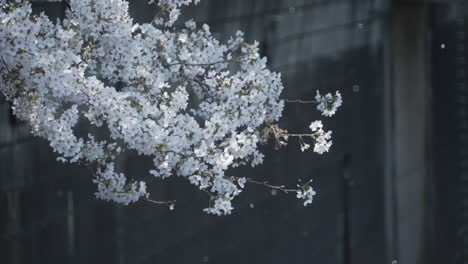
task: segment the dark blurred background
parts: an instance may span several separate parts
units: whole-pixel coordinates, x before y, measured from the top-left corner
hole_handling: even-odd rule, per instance
[[[124,207],[95,199],[91,175],[82,167],[59,164],[45,141],[31,136],[28,127],[12,116],[9,104],[0,97],[0,264],[33,263],[107,263],[127,264],[244,263],[396,264],[468,264],[468,128],[467,37],[468,1],[461,0],[203,0],[199,6],[184,9],[184,16],[210,25],[217,38],[225,40],[238,29],[246,33],[247,39],[261,41],[261,54],[268,57],[270,68],[282,73],[285,89],[282,97],[290,99],[312,99],[316,89],[325,92],[341,91],[345,102],[336,116],[325,121],[326,127],[333,130],[334,144],[330,153],[321,156],[310,152],[301,153],[298,145],[292,143],[285,149],[276,152],[271,145],[263,147],[267,157],[263,165],[254,169],[239,169],[236,174],[269,181],[273,184],[296,184],[298,178],[304,181],[312,178],[317,194],[313,203],[306,208],[292,195],[275,194],[260,186],[251,186],[234,202],[235,210],[232,216],[216,217],[201,212],[207,204],[207,198],[180,179],[156,180],[145,173],[146,162],[132,155],[122,160],[121,167],[127,174],[147,177],[153,199],[178,201],[175,212],[144,202]],[[306,131],[309,123],[320,117],[313,105],[287,104],[281,125],[291,131]],[[147,0],[132,0],[130,10],[136,22],[149,22],[156,11],[146,5]],[[52,17],[62,17],[67,4],[34,1],[35,12],[44,11]]]

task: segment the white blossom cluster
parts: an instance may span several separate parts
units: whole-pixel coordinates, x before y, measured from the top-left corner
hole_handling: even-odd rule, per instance
[[[324,115],[329,117],[334,115],[335,114],[337,109],[342,105],[342,99],[341,95],[339,91],[336,91],[335,95],[330,94],[332,93],[328,93],[325,95],[321,95],[318,89],[316,95],[315,99],[317,104],[317,110],[319,110]]]
[[[176,22],[180,15],[180,8],[183,6],[187,6],[193,3],[197,4],[201,1],[199,0],[159,0],[157,3],[161,10],[167,14],[168,19],[164,19],[163,17],[157,17],[154,22],[157,24],[162,25],[171,26]],[[156,0],[150,0],[148,4],[151,4],[156,3]]]
[[[312,203],[313,199],[313,196],[317,194],[316,193],[310,186],[306,186],[303,188],[301,188],[297,190],[297,194],[296,197],[300,199],[304,199],[304,201],[303,205],[306,206],[311,203]],[[302,186],[297,186],[300,187]]]
[[[312,131],[313,132],[312,136],[315,142],[314,147],[314,152],[318,153],[319,154],[323,154],[324,152],[328,152],[330,147],[331,147],[332,143],[331,137],[332,131],[327,131],[326,133],[323,129],[323,125],[321,121],[317,119],[317,121],[312,122],[310,126],[309,127]]]
[[[114,163],[108,163],[103,171],[98,170],[98,176],[92,181],[97,184],[98,188],[98,192],[96,194],[97,197],[106,200],[112,200],[122,204],[127,205],[132,202],[136,202],[140,197],[144,197],[148,196],[146,189],[146,184],[143,182],[135,182],[128,184],[127,179],[122,173],[116,173],[114,170]]]
[[[115,171],[114,161],[122,153],[129,151],[152,157],[154,166],[148,173],[160,178],[179,176],[210,195],[210,207],[204,211],[217,215],[230,214],[233,208],[231,202],[244,188],[247,179],[225,175],[229,168],[248,164],[255,166],[263,162],[263,156],[258,149],[265,124],[277,121],[281,116],[284,104],[279,98],[283,88],[279,74],[266,69],[266,59],[259,56],[258,43],[246,44],[240,31],[224,45],[213,37],[207,24],[198,29],[192,20],[185,23],[185,28],[176,30],[170,26],[178,19],[180,6],[200,2],[196,0],[161,0],[156,3],[161,8],[161,15],[150,24],[134,24],[128,13],[128,3],[123,0],[71,0],[65,19],[53,24],[44,14],[32,16],[29,2],[11,2],[0,7],[0,91],[12,102],[15,115],[31,124],[33,134],[47,139],[61,161],[84,164],[94,172],[98,198],[115,201],[126,205],[148,196],[145,183],[128,180],[124,174]],[[109,132],[107,137],[98,142],[92,134],[84,138],[75,133],[78,119]],[[322,154],[331,146],[330,132],[323,132],[321,124],[311,128],[317,137],[314,151]],[[340,97],[334,101],[334,112],[341,102]],[[311,194],[298,194],[311,201]],[[323,100],[325,106],[330,100],[326,95]]]

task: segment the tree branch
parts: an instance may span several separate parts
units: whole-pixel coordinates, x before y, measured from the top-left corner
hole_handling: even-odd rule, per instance
[[[309,104],[314,103],[314,104],[318,103],[317,101],[313,100],[309,100],[293,99],[284,99],[285,102],[290,103],[294,103]]]

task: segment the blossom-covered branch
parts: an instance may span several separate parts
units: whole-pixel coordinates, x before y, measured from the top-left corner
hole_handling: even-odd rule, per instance
[[[228,169],[242,165],[256,166],[262,163],[264,157],[258,146],[272,136],[283,146],[289,137],[298,137],[303,150],[310,148],[305,139],[314,141],[314,151],[321,154],[329,150],[331,131],[325,132],[320,121],[310,124],[311,134],[288,133],[274,124],[281,118],[284,102],[280,97],[283,87],[279,73],[271,72],[266,66],[266,58],[260,57],[257,42],[249,43],[244,41],[243,33],[239,32],[224,44],[214,38],[208,25],[197,26],[192,20],[186,21],[180,30],[172,27],[179,17],[181,7],[199,0],[171,0],[149,1],[160,9],[154,21],[144,24],[135,24],[128,13],[128,2],[123,0],[70,0],[65,18],[54,24],[45,14],[33,15],[29,2],[17,1],[2,4],[0,10],[0,90],[13,104],[14,115],[31,125],[32,133],[47,140],[62,162],[86,164],[91,168],[97,188],[96,196],[101,199],[114,201],[125,205],[142,199],[174,209],[175,201],[155,201],[150,198],[145,182],[132,180],[116,169],[117,158],[128,151],[153,158],[153,167],[147,173],[159,178],[179,176],[210,196],[210,206],[204,211],[218,215],[230,214],[233,208],[231,201],[243,190],[245,182],[232,180]],[[316,96],[317,108],[326,116],[331,116],[341,104],[341,97],[338,92],[334,95]],[[98,133],[83,137],[75,130],[79,119],[89,123],[92,130],[107,131],[107,136],[97,140]],[[302,186],[294,192],[308,203],[315,193],[310,186]],[[278,188],[263,182],[266,187]],[[250,178],[248,183],[259,183]]]
[[[319,91],[317,89],[317,93],[315,99],[315,100],[290,99],[286,99],[285,102],[290,103],[313,104],[317,104],[317,110],[321,111],[323,115],[327,116],[329,117],[334,115],[337,109],[341,106],[342,102],[342,98],[340,92],[336,91],[335,95],[330,94],[332,93],[328,93],[325,95],[321,95]]]

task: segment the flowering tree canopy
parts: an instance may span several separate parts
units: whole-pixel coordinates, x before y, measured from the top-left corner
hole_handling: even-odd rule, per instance
[[[255,166],[262,163],[264,157],[257,147],[272,136],[279,145],[285,145],[290,136],[298,137],[303,152],[311,146],[305,140],[313,141],[313,150],[320,154],[328,151],[331,145],[331,131],[324,131],[321,120],[310,124],[311,134],[290,134],[275,124],[281,116],[284,104],[280,97],[283,87],[279,73],[272,72],[266,68],[267,59],[259,56],[258,43],[245,43],[241,31],[224,44],[213,38],[208,25],[198,26],[191,20],[185,22],[183,27],[173,27],[183,7],[199,0],[171,0],[149,1],[161,10],[150,24],[134,24],[128,13],[128,3],[123,0],[71,0],[65,18],[54,23],[44,14],[32,15],[30,3],[22,1],[11,1],[2,5],[0,11],[0,90],[13,105],[14,115],[30,124],[33,134],[47,140],[62,162],[78,163],[89,168],[97,185],[96,197],[127,205],[140,199],[144,199],[174,207],[173,201],[155,201],[150,199],[145,182],[131,180],[116,170],[115,163],[118,156],[129,151],[151,157],[155,166],[147,172],[155,177],[164,178],[178,175],[210,196],[210,203],[205,212],[217,215],[229,214],[233,208],[230,201],[242,191],[246,183],[259,183],[268,187],[294,193],[307,204],[311,202],[315,193],[308,182],[291,189],[228,174],[228,169],[242,165]],[[324,116],[332,116],[342,102],[340,93],[323,95],[317,92],[314,102]],[[90,129],[87,137],[76,132],[77,120],[86,120],[90,128],[98,127],[109,135],[98,140],[96,130]]]

